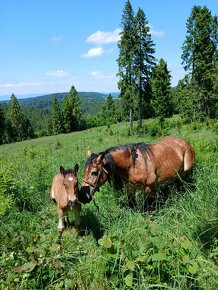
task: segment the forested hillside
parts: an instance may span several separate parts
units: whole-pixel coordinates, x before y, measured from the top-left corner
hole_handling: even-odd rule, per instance
[[[61,93],[57,93],[28,98],[19,98],[18,101],[21,106],[26,107],[33,109],[51,110],[49,111],[51,111],[54,98],[56,97],[60,103],[62,103],[65,96],[66,96],[70,93],[68,92],[65,92]],[[96,92],[78,92],[79,97],[80,95],[82,110],[88,114],[91,114],[96,113],[98,108],[101,108],[107,96],[108,95]],[[10,104],[10,100],[6,101],[1,101],[0,103]],[[92,104],[92,106],[88,105]],[[117,93],[116,96],[118,95]]]
[[[49,134],[48,130],[49,122],[50,118],[51,119],[53,103],[56,98],[61,108],[65,99],[69,95],[70,94],[66,92],[64,93],[58,93],[54,94],[28,98],[18,99],[14,96],[16,98],[17,106],[19,106],[19,110],[22,111],[31,124],[34,132],[35,132],[35,137]],[[91,127],[108,123],[105,119],[100,117],[107,105],[107,101],[108,95],[100,93],[94,92],[78,92],[78,96],[80,100],[79,105],[82,115],[84,120],[82,128]],[[5,120],[1,126],[5,125],[5,129],[7,126],[6,121],[9,110],[13,103],[12,99],[9,101],[4,101],[0,102],[0,117],[3,116]],[[117,99],[118,93],[113,93],[114,98],[112,102],[117,103]],[[5,142],[11,138],[5,138]],[[109,95],[112,96],[112,94]]]

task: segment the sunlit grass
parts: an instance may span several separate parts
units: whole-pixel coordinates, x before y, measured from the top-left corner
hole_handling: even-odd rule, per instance
[[[145,121],[142,130],[132,136],[128,136],[128,124],[125,123],[90,129],[86,131],[48,137],[0,146],[0,164],[1,182],[10,190],[13,201],[9,209],[1,218],[0,236],[1,240],[0,283],[4,289],[218,289],[218,283],[218,221],[217,144],[217,135],[212,125],[202,124],[194,129],[189,125],[182,124],[178,116],[168,120],[164,131],[151,136],[158,128],[154,120]],[[77,162],[80,167],[78,181],[82,180],[84,162],[89,149],[96,153],[114,145],[141,141],[154,142],[167,133],[184,137],[193,144],[196,151],[196,160],[191,180],[184,184],[185,191],[173,190],[165,203],[161,205],[154,213],[142,212],[140,205],[134,211],[126,207],[126,193],[114,192],[107,183],[94,195],[97,208],[93,202],[83,206],[81,231],[77,232],[74,227],[65,230],[63,234],[63,245],[60,252],[57,247],[57,220],[56,205],[50,202],[49,194],[52,178],[59,170],[60,164],[71,169]],[[70,219],[73,224],[74,217],[72,214]]]

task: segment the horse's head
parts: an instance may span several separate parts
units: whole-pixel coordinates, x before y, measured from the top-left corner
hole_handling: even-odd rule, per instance
[[[61,165],[60,170],[60,172],[63,176],[63,183],[68,200],[68,203],[71,208],[73,208],[76,204],[78,200],[78,180],[77,175],[79,167],[78,164],[76,164],[73,170],[65,170]]]
[[[101,153],[97,154],[93,153],[90,151],[88,151],[88,156],[87,160],[85,164],[84,173],[84,175],[81,188],[79,195],[79,201],[83,203],[89,203],[92,199],[93,194],[97,191],[99,191],[99,188],[107,181],[108,177],[108,172],[105,168],[105,153]]]

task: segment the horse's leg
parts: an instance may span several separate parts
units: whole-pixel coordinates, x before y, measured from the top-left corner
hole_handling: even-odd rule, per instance
[[[62,209],[58,207],[58,240],[60,241],[63,231],[64,227],[64,223],[63,219],[64,217],[64,213],[63,209]]]
[[[79,228],[81,222],[80,213],[81,209],[81,205],[80,203],[76,203],[78,204],[76,205],[74,210],[75,220],[75,227],[78,228]]]
[[[149,211],[154,210],[155,208],[155,207],[157,196],[155,192],[155,190],[148,186],[147,185],[144,189],[144,210]]]
[[[128,202],[128,206],[133,209],[134,208],[136,207],[135,190],[134,186],[129,183],[127,185],[127,190]]]

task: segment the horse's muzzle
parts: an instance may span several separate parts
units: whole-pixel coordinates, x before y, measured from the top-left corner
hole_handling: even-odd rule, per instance
[[[83,186],[79,192],[78,199],[78,201],[84,204],[91,202],[92,198],[92,196],[90,192],[90,187],[88,186],[84,186],[84,188]]]

